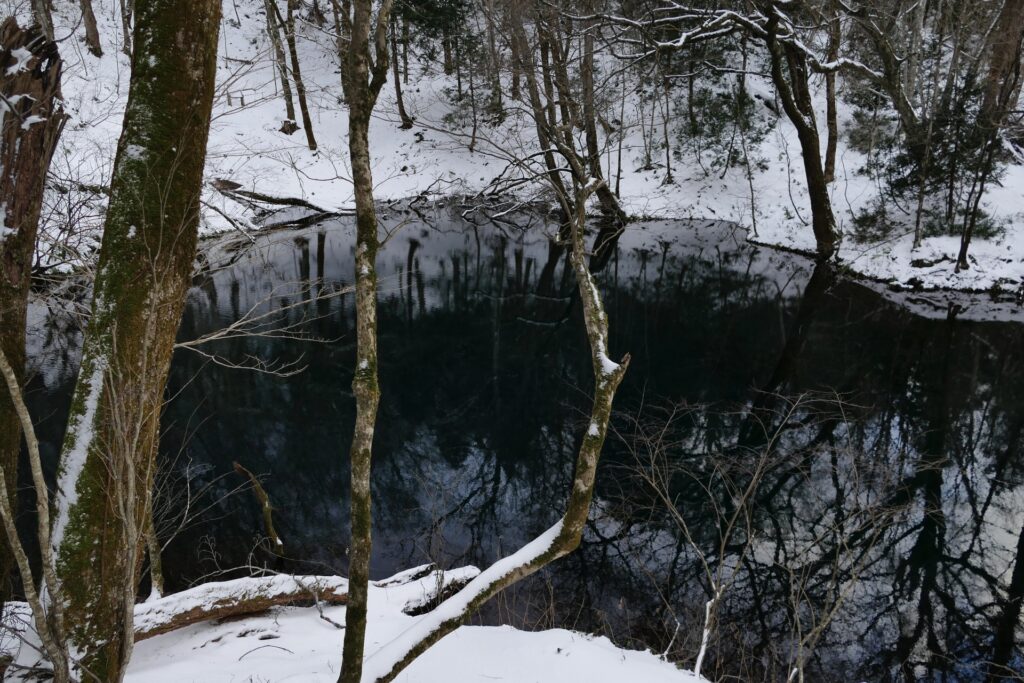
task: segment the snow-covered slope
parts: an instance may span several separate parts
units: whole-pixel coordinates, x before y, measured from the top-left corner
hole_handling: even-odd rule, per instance
[[[275,683],[290,681],[306,683],[333,683],[337,680],[342,654],[345,606],[278,607],[257,615],[202,622],[136,642],[126,677],[126,683]],[[527,633],[510,627],[466,626],[452,633],[413,662],[396,680],[402,683],[479,683],[485,681],[507,681],[511,683],[563,683],[570,680],[594,683],[707,683],[703,678],[681,669],[649,652],[620,649],[606,638],[560,629]],[[414,625],[419,617],[405,614],[406,608],[421,606],[440,586],[470,579],[480,572],[471,567],[441,573],[420,567],[369,585],[366,651],[369,657]],[[240,579],[207,585],[136,605],[136,630],[143,633],[167,623],[169,615],[201,610],[232,598],[253,597],[259,585],[259,594],[291,593],[300,582],[305,589],[344,591],[347,583],[339,577],[304,577],[300,580],[279,576],[260,579]],[[30,628],[22,632],[23,640],[7,680],[37,663],[38,654]],[[5,623],[30,623],[25,603],[7,605]]]
[[[319,150],[309,151],[302,131],[287,135],[279,131],[285,113],[273,68],[261,1],[234,0],[225,3],[219,62],[219,83],[207,165],[207,179],[226,178],[248,189],[275,195],[301,197],[327,210],[352,206],[346,142],[347,114],[341,96],[338,60],[329,27],[300,24],[299,48]],[[630,214],[647,217],[724,219],[746,225],[753,241],[811,251],[813,245],[796,133],[785,119],[777,121],[753,155],[763,162],[750,181],[743,167],[707,171],[690,150],[674,163],[674,184],[664,184],[663,151],[654,151],[654,170],[641,170],[644,145],[640,101],[630,93],[623,108],[622,203]],[[468,150],[469,129],[454,130],[450,124],[452,80],[412,59],[405,104],[420,126],[399,131],[392,86],[385,86],[370,132],[377,197],[388,200],[426,192],[439,194],[473,192],[485,187],[504,167],[507,154],[537,148],[533,128],[522,108],[509,102],[509,114],[500,126],[480,125],[473,153]],[[123,52],[116,2],[95,0],[105,54],[97,59],[84,50],[77,3],[59,0],[54,11],[59,36],[74,35],[60,44],[66,62],[64,91],[71,116],[53,165],[60,177],[88,186],[107,183],[126,97],[130,67]],[[839,259],[853,271],[886,282],[924,288],[1017,290],[1024,275],[1024,165],[1011,166],[1000,183],[989,189],[984,207],[996,220],[1009,225],[1003,236],[990,241],[976,239],[972,247],[973,268],[958,274],[952,272],[958,239],[934,236],[912,251],[910,234],[867,246],[845,239]],[[871,205],[880,192],[871,179],[859,172],[866,160],[842,141],[832,197],[841,227],[849,231],[853,214]],[[245,208],[210,189],[205,192],[204,231],[229,230],[231,219],[247,224],[251,217]],[[91,236],[98,235],[102,198],[93,197],[89,210],[79,211]],[[609,120],[618,118],[617,80],[599,78],[613,107],[604,113]],[[770,85],[752,76],[747,85],[761,103],[773,100]],[[28,5],[11,0],[0,0],[0,7],[24,14]],[[618,156],[607,155],[609,177],[618,175]],[[853,113],[846,106],[840,109],[840,130],[845,129]],[[661,129],[660,109],[652,120],[648,103],[646,117]],[[75,190],[63,201],[73,204]]]

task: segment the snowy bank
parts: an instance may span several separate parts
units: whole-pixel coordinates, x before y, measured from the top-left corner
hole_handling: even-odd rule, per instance
[[[339,577],[295,577],[283,575],[203,584],[183,592],[135,605],[136,631],[139,635],[125,679],[127,683],[225,683],[243,681],[270,683],[289,681],[332,683],[337,680],[342,653],[345,606],[321,604],[307,607],[281,606],[245,616],[203,621],[159,635],[145,636],[178,616],[198,609],[213,610],[218,604],[303,591],[320,596],[347,588],[346,580]],[[700,683],[706,680],[681,669],[649,652],[621,649],[607,639],[561,629],[527,632],[508,627],[463,626],[426,652],[396,679],[405,683],[465,683],[498,680],[514,683],[563,683],[570,680],[592,683]],[[368,657],[397,638],[427,614],[416,616],[445,587],[460,585],[480,573],[473,566],[440,573],[425,565],[370,584],[366,648]],[[6,622],[22,622],[27,645],[20,647],[15,664],[29,668],[37,664],[27,609],[23,602],[8,606]],[[14,678],[15,666],[8,673],[8,679]]]
[[[209,141],[202,230],[207,233],[255,227],[251,207],[219,192],[213,185],[218,179],[244,190],[303,200],[330,212],[353,207],[347,148],[347,110],[341,99],[338,55],[330,33],[303,22],[297,40],[318,150],[308,151],[302,132],[287,135],[280,130],[285,113],[275,77],[261,1],[241,0],[225,4],[218,69],[218,86]],[[721,165],[722,150],[693,150],[686,141],[674,140],[673,183],[666,183],[664,151],[655,149],[643,133],[644,99],[630,92],[623,103],[621,164],[617,152],[620,132],[606,132],[601,144],[608,144],[606,176],[619,189],[624,210],[636,217],[723,219],[744,225],[753,242],[813,252],[809,206],[795,131],[787,120],[770,111],[773,89],[763,78],[752,76],[747,82],[768,131],[750,155],[756,169],[749,176],[744,165]],[[418,124],[409,130],[400,130],[394,91],[389,83],[383,90],[370,131],[376,197],[382,201],[414,196],[474,193],[486,188],[506,167],[510,155],[520,156],[537,150],[536,132],[525,108],[512,102],[501,124],[482,123],[474,136],[452,99],[453,79],[437,73],[438,66],[411,61],[404,105]],[[987,191],[981,208],[1005,229],[1000,236],[972,241],[972,268],[954,273],[957,237],[929,237],[915,250],[909,233],[882,241],[857,244],[852,238],[854,216],[870,209],[881,195],[875,180],[862,172],[867,160],[841,136],[831,197],[840,229],[846,233],[837,258],[851,271],[898,288],[1017,292],[1024,282],[1024,165],[1015,164]],[[51,202],[67,204],[54,215],[78,214],[88,236],[75,242],[82,251],[97,244],[105,196],[94,188],[107,184],[127,94],[129,61],[120,51],[118,13],[112,0],[95,0],[105,56],[95,59],[76,40],[63,43],[64,91],[71,117],[54,158],[53,171],[67,195],[52,191]],[[76,8],[56,7],[55,20],[61,34],[80,30]],[[618,118],[618,80],[600,78],[599,99],[616,104],[605,118]],[[853,108],[840,101],[839,130],[851,129]],[[687,114],[681,102],[669,114],[673,125]],[[601,71],[612,73],[615,62],[598,64]]]

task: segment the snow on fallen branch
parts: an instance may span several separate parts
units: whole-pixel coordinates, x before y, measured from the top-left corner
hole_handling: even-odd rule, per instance
[[[343,604],[347,601],[348,583],[346,579],[335,576],[301,576],[278,575],[265,577],[253,577],[202,584],[193,588],[155,600],[136,605],[134,621],[136,642],[207,620],[241,616],[263,612],[273,607],[316,603]]]
[[[274,575],[263,577],[251,577],[219,582],[206,583],[178,593],[135,605],[135,641],[143,640],[204,621],[257,614],[274,607],[347,604],[348,580],[337,576],[308,576]],[[379,587],[407,586],[419,581],[423,587],[421,592],[411,596],[404,610],[408,613],[422,614],[425,608],[469,583],[481,572],[473,566],[449,571],[438,570],[435,565],[429,564],[408,570],[373,584]]]

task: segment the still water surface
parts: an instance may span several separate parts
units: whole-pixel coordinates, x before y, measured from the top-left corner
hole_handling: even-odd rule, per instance
[[[752,247],[726,224],[664,220],[631,226],[604,260],[599,274],[611,323],[613,355],[633,356],[599,472],[595,507],[582,549],[490,606],[483,619],[533,627],[565,626],[606,634],[625,644],[650,647],[692,666],[713,584],[721,587],[705,675],[781,681],[801,661],[809,680],[1000,680],[1022,675],[1020,607],[1024,589],[1024,325],[1014,305],[937,307],[914,295],[895,303],[870,287],[834,276],[800,257]],[[587,346],[566,254],[549,239],[553,226],[535,215],[490,221],[485,212],[435,207],[392,211],[386,222],[394,230],[380,256],[380,379],[382,390],[374,466],[375,519],[372,576],[381,578],[417,563],[483,566],[520,545],[558,518],[585,423],[591,382]],[[178,337],[185,342],[245,319],[261,331],[175,352],[161,442],[165,537],[181,526],[163,555],[170,588],[247,563],[305,572],[346,572],[348,449],[354,411],[351,383],[355,349],[352,224],[337,222],[258,236],[255,245],[235,234],[206,243]],[[77,359],[75,336],[37,310],[30,397],[51,462],[55,456]],[[274,558],[259,543],[264,531],[257,502],[231,467],[234,460],[263,477],[288,560]],[[286,377],[224,366],[233,364],[302,372]],[[180,518],[189,491],[191,517]]]

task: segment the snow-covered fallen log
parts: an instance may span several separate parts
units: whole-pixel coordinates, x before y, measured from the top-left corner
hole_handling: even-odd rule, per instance
[[[139,641],[201,622],[216,619],[233,618],[262,613],[274,607],[323,605],[343,605],[347,602],[348,584],[347,579],[336,576],[299,576],[281,575],[250,577],[218,582],[205,583],[184,591],[138,604],[135,608],[135,640]],[[408,613],[423,613],[438,598],[467,583],[479,573],[476,568],[470,567],[448,572],[439,570],[433,565],[422,565],[373,584],[379,587],[398,587],[425,579],[427,589],[412,596],[403,610]]]
[[[251,577],[219,582],[205,583],[184,591],[135,605],[135,637],[138,641],[204,621],[262,613],[273,607],[296,605],[310,605],[315,603],[344,604],[347,598],[348,580],[335,576],[304,576],[276,575],[264,577]]]

